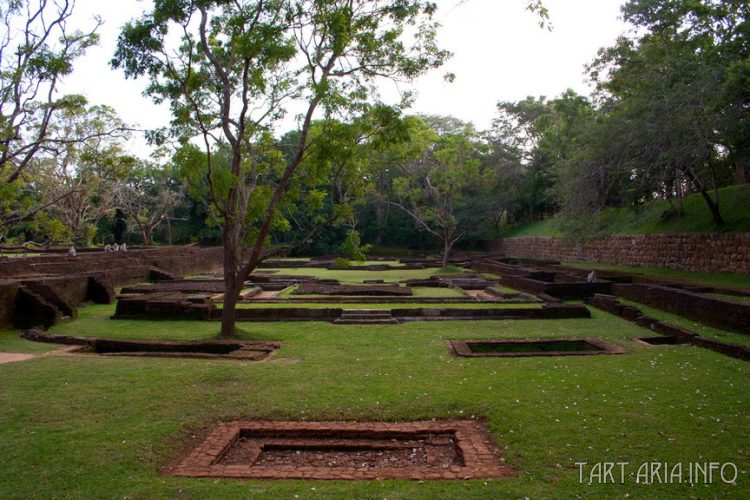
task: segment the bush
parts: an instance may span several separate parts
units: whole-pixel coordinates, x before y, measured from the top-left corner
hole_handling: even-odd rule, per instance
[[[359,262],[364,262],[366,259],[366,253],[369,252],[372,246],[368,244],[362,245],[359,232],[353,229],[348,231],[345,239],[340,248],[341,252],[352,260]]]
[[[342,257],[337,257],[334,262],[334,266],[337,268],[346,268],[350,266],[350,261]]]

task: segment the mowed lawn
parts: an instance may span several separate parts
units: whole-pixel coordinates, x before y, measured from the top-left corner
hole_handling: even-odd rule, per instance
[[[592,310],[593,319],[541,321],[418,322],[384,326],[334,325],[327,323],[241,323],[244,338],[282,340],[283,347],[272,359],[257,363],[179,359],[44,355],[40,350],[58,347],[17,340],[17,332],[0,333],[0,350],[34,351],[38,356],[30,361],[0,365],[0,497],[149,498],[254,498],[272,496],[283,498],[562,498],[576,496],[591,498],[657,497],[746,498],[750,487],[750,364],[707,350],[683,346],[646,347],[631,341],[650,332],[603,312]],[[513,479],[458,481],[258,481],[177,478],[162,474],[165,467],[194,444],[218,421],[237,419],[404,421],[436,418],[484,418],[506,461],[520,473]],[[626,355],[510,359],[457,359],[448,354],[447,339],[562,337],[601,337],[628,349]],[[219,323],[122,321],[109,320],[114,306],[81,307],[79,319],[53,327],[50,333],[122,338],[198,339],[215,337]],[[635,474],[641,462],[734,462],[739,472],[736,484],[687,485],[635,484]],[[576,462],[630,462],[624,484],[580,484]]]
[[[307,276],[322,279],[335,279],[345,284],[362,284],[363,280],[381,279],[386,283],[390,283],[402,281],[409,279],[426,279],[433,275],[442,274],[458,274],[466,271],[465,269],[457,267],[450,267],[446,268],[404,269],[394,269],[382,271],[356,270],[332,270],[321,268],[284,268],[276,269],[279,275]]]

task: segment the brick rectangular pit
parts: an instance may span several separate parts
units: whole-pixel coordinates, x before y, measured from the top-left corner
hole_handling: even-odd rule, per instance
[[[454,355],[461,357],[513,357],[591,355],[604,354],[624,354],[624,349],[599,339],[587,338],[550,338],[546,339],[521,339],[499,340],[449,340],[449,348]]]
[[[499,454],[483,424],[475,421],[424,421],[400,423],[376,422],[230,422],[221,424],[172,471],[173,475],[192,477],[221,477],[267,479],[355,480],[390,479],[442,479],[451,480],[510,477],[516,475],[514,470],[500,462]]]
[[[106,356],[162,357],[212,359],[222,359],[246,361],[261,361],[271,356],[281,347],[281,343],[277,341],[234,341],[224,340],[202,341],[133,341],[102,339],[89,339],[86,345],[67,350],[65,354],[88,354]]]

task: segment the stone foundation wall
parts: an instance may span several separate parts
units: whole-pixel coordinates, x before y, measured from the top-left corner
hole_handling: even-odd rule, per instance
[[[710,325],[747,334],[750,334],[750,304],[730,302],[713,297],[709,297],[693,292],[655,285],[637,284],[616,284],[612,286],[614,296],[615,295],[700,322]]]
[[[222,247],[201,248],[188,246],[184,247],[175,246],[134,250],[127,252],[110,253],[100,252],[83,252],[74,257],[63,254],[48,254],[31,257],[0,257],[0,327],[18,326],[25,327],[41,324],[48,326],[67,313],[62,311],[54,312],[54,304],[41,304],[52,299],[50,292],[74,313],[77,305],[84,301],[107,302],[112,300],[111,288],[149,280],[154,272],[180,275],[222,268]],[[26,289],[26,296],[20,291]]]
[[[489,243],[489,249],[509,256],[541,259],[581,261],[669,268],[681,270],[703,272],[726,271],[742,273],[750,273],[750,233],[730,235],[655,234],[651,235],[619,236],[584,241],[547,237],[531,237],[509,238]]]
[[[222,247],[203,248],[197,247],[183,247],[175,246],[144,249],[125,252],[85,252],[73,257],[67,255],[51,254],[29,257],[0,257],[0,278],[12,278],[22,276],[34,277],[41,276],[69,276],[73,274],[105,274],[112,278],[116,285],[142,280],[148,277],[149,269],[153,267],[176,274],[181,274],[221,267],[222,261]]]

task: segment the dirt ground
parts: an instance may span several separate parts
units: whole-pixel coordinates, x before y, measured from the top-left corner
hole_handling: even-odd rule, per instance
[[[35,356],[31,354],[18,353],[4,352],[0,352],[0,364],[15,362],[20,361],[24,361],[30,359]]]

